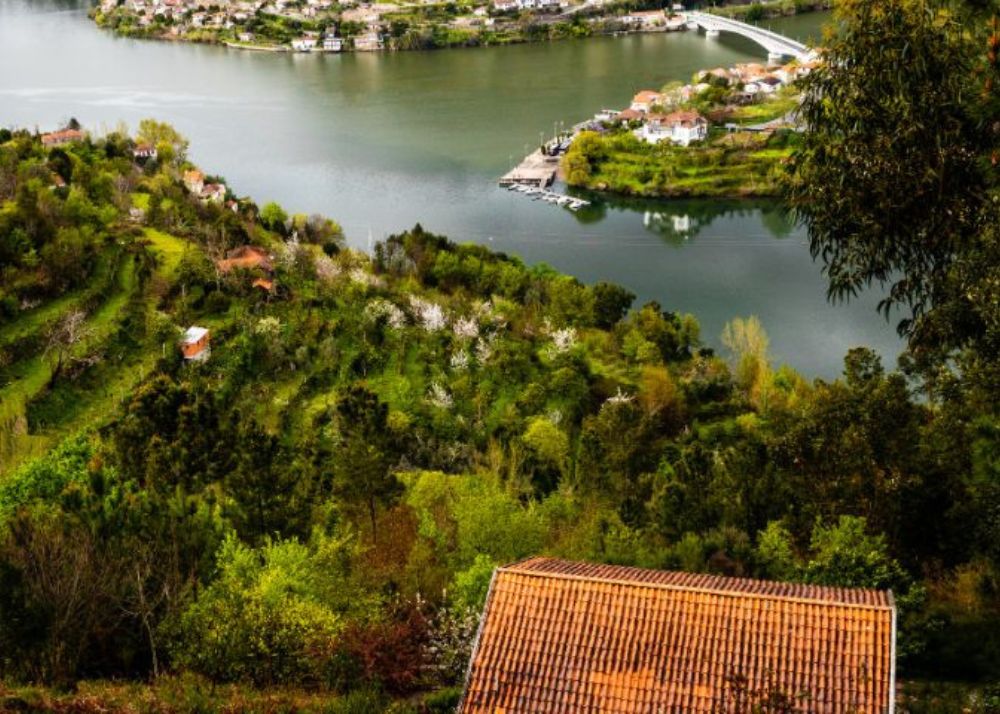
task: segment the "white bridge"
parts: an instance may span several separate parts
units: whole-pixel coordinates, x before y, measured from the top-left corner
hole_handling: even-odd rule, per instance
[[[723,31],[730,32],[744,36],[760,45],[767,50],[770,59],[776,60],[785,57],[792,57],[796,59],[804,59],[812,50],[804,44],[782,35],[750,24],[708,13],[695,11],[684,13],[686,21],[689,25],[703,28],[708,36],[716,36]]]

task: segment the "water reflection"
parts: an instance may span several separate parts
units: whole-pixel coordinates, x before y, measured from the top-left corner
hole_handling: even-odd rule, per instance
[[[720,218],[758,219],[770,236],[776,239],[786,239],[794,234],[796,227],[795,217],[777,201],[769,199],[689,199],[661,200],[641,198],[613,197],[589,191],[569,190],[569,194],[589,200],[591,204],[574,213],[579,223],[584,225],[596,223],[605,220],[610,212],[630,212],[642,214],[642,226],[648,231],[661,237],[668,246],[681,247],[688,244]]]

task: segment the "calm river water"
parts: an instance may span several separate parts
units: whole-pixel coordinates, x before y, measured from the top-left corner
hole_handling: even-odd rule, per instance
[[[874,295],[840,307],[826,304],[821,269],[810,260],[803,231],[788,225],[773,205],[731,202],[598,202],[592,210],[576,214],[497,189],[495,179],[557,122],[573,123],[604,107],[622,107],[636,90],[690,77],[698,69],[763,58],[763,50],[737,36],[712,41],[697,33],[645,35],[509,47],[417,53],[310,56],[242,52],[213,47],[120,39],[98,29],[85,16],[86,3],[69,0],[0,0],[0,126],[55,127],[72,116],[97,131],[152,116],[172,123],[191,140],[191,158],[211,172],[223,174],[236,191],[262,202],[275,199],[294,212],[322,212],[341,221],[352,244],[362,246],[417,223],[459,241],[478,241],[533,262],[544,261],[585,281],[608,280],[627,286],[643,300],[656,299],[666,308],[695,313],[708,343],[716,344],[724,323],[734,316],[759,315],[770,335],[775,358],[813,376],[836,376],[848,347],[871,345],[892,360],[900,347],[893,330],[874,312]],[[773,22],[772,28],[799,37],[815,36],[824,17],[814,15]]]

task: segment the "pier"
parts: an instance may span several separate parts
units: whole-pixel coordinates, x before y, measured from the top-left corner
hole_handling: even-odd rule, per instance
[[[552,184],[555,179],[559,164],[559,156],[547,156],[539,149],[530,154],[517,166],[499,179],[499,186],[506,187],[519,185],[544,189]]]
[[[567,208],[572,211],[576,211],[586,206],[591,205],[589,201],[575,197],[547,190],[545,188],[535,187],[524,184],[513,183],[509,183],[505,185],[509,190],[517,192],[536,200],[540,200],[549,203]]]

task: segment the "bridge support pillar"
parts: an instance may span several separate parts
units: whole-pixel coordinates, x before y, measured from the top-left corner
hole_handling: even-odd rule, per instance
[[[720,30],[714,28],[706,29],[706,38],[718,38],[720,34]]]
[[[782,64],[784,60],[785,55],[779,52],[768,52],[768,62],[771,64]]]

